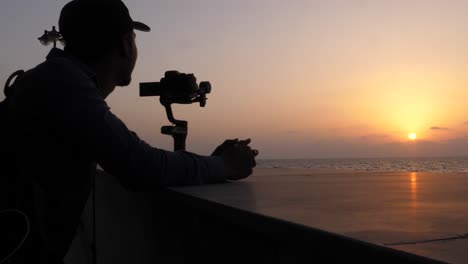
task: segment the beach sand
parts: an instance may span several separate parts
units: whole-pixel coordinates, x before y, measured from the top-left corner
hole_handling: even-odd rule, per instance
[[[374,243],[453,263],[468,263],[468,239],[453,239],[424,243],[429,240],[451,238],[468,233],[468,173],[384,172],[371,172],[295,169],[256,169],[254,175],[246,180],[254,183],[252,192],[255,196],[255,209],[260,212],[295,222]],[[393,245],[401,242],[404,245]]]
[[[422,241],[456,236],[468,233],[468,174],[456,173],[388,172],[370,172],[298,169],[268,169],[256,168],[252,176],[243,180],[220,184],[175,188],[179,191],[246,210],[382,245],[400,242]],[[158,241],[154,224],[159,215],[153,213],[153,205],[147,198],[147,194],[134,193],[124,190],[115,178],[108,175],[97,178],[97,219],[99,262],[118,263],[156,263],[159,257],[154,255],[154,248]],[[468,239],[460,239],[435,242],[388,246],[393,248],[453,263],[468,263]],[[74,255],[80,255],[80,239],[76,239],[67,259],[80,259]],[[79,261],[67,261],[67,263],[82,263]],[[86,211],[91,210],[88,203]]]

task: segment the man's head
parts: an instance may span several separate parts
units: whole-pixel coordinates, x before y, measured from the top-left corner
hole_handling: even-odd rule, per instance
[[[135,43],[135,34],[132,30],[150,31],[149,27],[142,23],[133,21],[127,8],[121,0],[73,0],[65,5],[61,12],[59,22],[59,29],[65,41],[65,49],[86,62],[93,63],[98,62],[104,58],[112,57],[116,73],[116,85],[122,86],[129,85],[131,78],[131,74],[135,65],[137,57],[137,51]]]

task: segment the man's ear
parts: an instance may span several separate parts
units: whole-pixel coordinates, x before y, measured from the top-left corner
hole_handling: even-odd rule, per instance
[[[132,46],[133,40],[133,32],[130,32],[123,35],[120,40],[119,51],[120,55],[124,57],[128,57],[132,55],[131,53],[133,52]]]

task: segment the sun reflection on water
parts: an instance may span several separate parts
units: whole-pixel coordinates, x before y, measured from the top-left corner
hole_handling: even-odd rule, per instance
[[[418,199],[417,195],[418,191],[417,180],[417,172],[411,172],[410,175],[410,192],[411,196],[410,201],[410,207],[415,210],[416,209],[418,208]]]

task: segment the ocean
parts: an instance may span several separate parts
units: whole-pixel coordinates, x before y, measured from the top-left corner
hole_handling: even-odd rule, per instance
[[[257,168],[291,168],[324,169],[350,170],[367,171],[397,171],[426,172],[468,172],[468,157],[443,157],[439,158],[363,158],[341,159],[267,159],[257,160]]]

